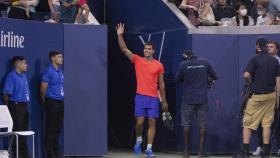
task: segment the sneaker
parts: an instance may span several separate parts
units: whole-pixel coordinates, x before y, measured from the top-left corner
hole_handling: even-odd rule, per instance
[[[280,157],[280,149],[279,149],[276,155],[276,157]]]
[[[263,147],[257,147],[256,151],[255,151],[251,154],[255,156],[260,156],[262,151],[263,151],[262,148]]]
[[[136,155],[140,155],[141,153],[141,143],[136,143],[136,145],[134,147],[134,154]]]
[[[184,151],[182,156],[184,157],[182,158],[190,158],[190,152]]]
[[[263,158],[270,158],[271,154],[271,151],[269,150],[265,151],[267,150],[262,150],[261,154],[260,152],[260,157]]]
[[[155,158],[157,156],[154,155],[152,150],[150,149],[149,149],[145,151],[146,155],[145,156],[149,158]]]

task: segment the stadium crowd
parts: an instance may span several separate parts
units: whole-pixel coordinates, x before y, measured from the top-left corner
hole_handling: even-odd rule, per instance
[[[191,23],[195,26],[242,26],[265,25],[280,25],[280,0],[169,0],[169,2],[175,3],[178,7],[187,17]]]
[[[95,19],[92,14],[86,0],[47,0],[49,4],[45,4],[48,6],[48,13],[43,15],[36,11],[41,2],[39,1],[41,0],[4,0],[0,2],[1,17],[5,17],[9,18],[29,20],[38,20],[55,23],[64,23],[87,24],[96,24],[96,22],[95,21],[90,19],[90,16]]]

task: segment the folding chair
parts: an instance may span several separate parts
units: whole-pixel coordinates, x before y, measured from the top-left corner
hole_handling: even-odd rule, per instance
[[[16,158],[19,158],[18,145],[18,137],[21,136],[32,136],[32,157],[35,158],[35,147],[34,138],[35,132],[33,131],[12,131],[13,125],[13,121],[7,106],[5,105],[0,105],[0,128],[8,128],[8,131],[6,132],[0,132],[0,136],[15,136],[16,138]]]

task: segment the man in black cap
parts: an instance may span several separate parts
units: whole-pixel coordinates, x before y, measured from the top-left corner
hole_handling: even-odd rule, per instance
[[[249,62],[244,72],[243,76],[246,83],[251,85],[252,96],[248,101],[246,107],[244,111],[243,124],[243,146],[240,153],[235,157],[242,158],[246,158],[250,156],[249,150],[249,146],[252,133],[252,130],[256,131],[258,127],[261,123],[263,130],[263,152],[261,156],[262,158],[266,158],[270,156],[271,146],[270,148],[271,127],[274,117],[274,110],[275,106],[278,107],[278,103],[276,98],[279,98],[279,83],[280,72],[279,63],[277,59],[268,54],[267,49],[268,40],[262,37],[257,40],[256,45],[256,51],[257,55],[252,58]],[[276,85],[277,91],[275,88]]]
[[[184,129],[184,133],[185,147],[184,158],[190,158],[190,139],[189,134],[190,136],[190,131],[192,115],[195,114],[198,119],[200,129],[199,156],[200,158],[203,154],[207,123],[208,99],[207,91],[208,83],[208,78],[209,76],[216,81],[217,77],[216,74],[210,64],[207,60],[198,58],[194,56],[192,51],[186,51],[182,54],[185,60],[181,62],[178,70],[176,78],[178,82],[183,82],[183,92],[181,110],[181,124]]]

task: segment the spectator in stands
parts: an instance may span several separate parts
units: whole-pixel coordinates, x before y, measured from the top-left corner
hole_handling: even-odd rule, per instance
[[[246,4],[241,3],[238,3],[237,7],[236,5],[236,16],[231,19],[231,23],[228,25],[237,26],[250,26],[254,25],[254,22],[251,16],[248,15],[248,11],[245,5]]]
[[[254,1],[252,0],[239,0],[239,2],[244,3],[248,11],[248,15],[252,16],[252,13],[254,5]]]
[[[59,22],[60,18],[60,4],[59,0],[48,0],[49,7],[51,12],[51,19],[55,21],[55,22]]]
[[[79,23],[81,21],[81,17],[83,15],[83,17],[86,24],[90,24],[89,19],[89,14],[90,10],[86,0],[79,0],[79,6],[78,13],[76,17],[75,23]],[[85,11],[84,16],[83,13],[83,11]]]
[[[213,10],[215,16],[215,20],[218,21],[219,21],[223,18],[231,18],[235,16],[235,11],[233,7],[227,4],[227,0],[217,0],[217,4],[216,6]]]
[[[33,19],[33,15],[34,15],[36,11],[35,10],[36,6],[39,4],[39,0],[27,0],[27,1],[29,8],[30,14],[30,18]]]
[[[254,0],[229,0],[231,1],[231,5],[234,7],[236,7],[239,3],[243,3],[246,7],[248,11],[248,15],[249,13],[250,17],[254,6]]]
[[[268,12],[271,13],[276,14],[274,15],[280,16],[280,1],[278,0],[257,0],[258,3],[262,3],[263,2],[268,3]]]
[[[182,0],[181,5],[180,3],[179,9],[181,9],[181,10],[186,16],[189,20],[194,26],[198,26],[200,23],[197,18],[198,18],[198,10],[200,5],[200,1],[198,0]]]
[[[280,25],[280,18],[278,17],[276,17],[274,22],[273,25]]]
[[[75,22],[75,18],[77,13],[78,5],[78,0],[61,0],[62,6],[61,4],[61,9],[60,14],[61,14],[60,18],[60,22],[63,23],[73,23]]]
[[[279,22],[279,18],[272,13],[268,13],[266,17],[266,21],[265,25],[279,25],[280,23]]]
[[[30,11],[28,0],[16,0],[12,3],[8,16],[9,18],[20,19],[28,20],[30,19],[30,15],[29,13]]]
[[[267,25],[268,23],[268,19],[269,21],[267,14],[266,3],[258,3],[257,6],[257,12],[258,16],[256,24],[257,26],[260,25]]]
[[[0,2],[0,17],[4,17],[2,16],[6,17],[6,16],[2,14],[4,13],[1,13],[7,11],[8,7],[8,4],[4,2]]]
[[[200,25],[206,26],[210,26],[219,25],[221,24],[215,20],[215,16],[211,7],[211,4],[212,0],[200,0],[200,5],[198,11],[198,20],[200,23]]]

